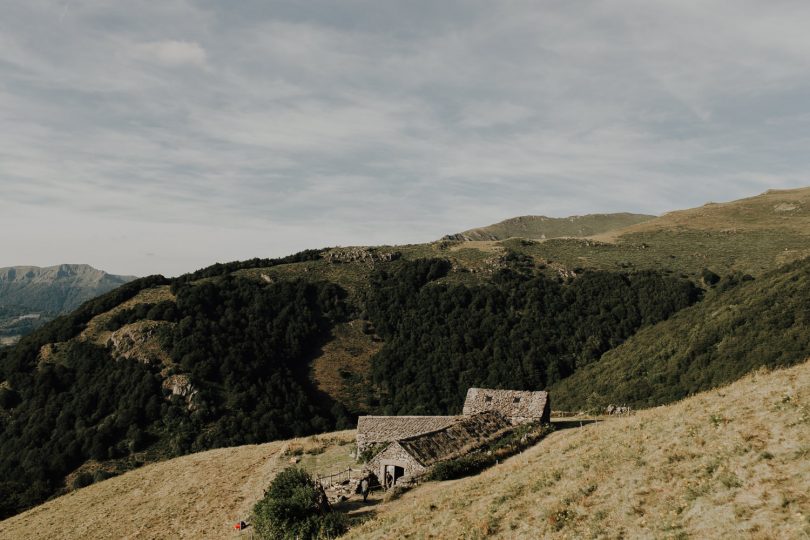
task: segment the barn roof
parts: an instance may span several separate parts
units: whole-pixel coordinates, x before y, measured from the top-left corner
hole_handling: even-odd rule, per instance
[[[422,465],[427,467],[439,461],[454,458],[474,450],[504,434],[512,429],[510,422],[498,411],[488,411],[466,417],[450,425],[432,432],[402,439],[396,442]]]
[[[359,416],[357,430],[365,443],[387,442],[409,437],[441,429],[459,420],[459,416]]]
[[[526,391],[477,388],[469,388],[462,413],[466,415],[489,410],[497,410],[507,417],[542,418],[548,402],[548,393],[544,391]]]

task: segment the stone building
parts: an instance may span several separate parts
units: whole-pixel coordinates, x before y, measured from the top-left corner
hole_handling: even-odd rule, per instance
[[[412,478],[423,474],[433,465],[439,462],[460,457],[478,449],[484,445],[497,439],[513,429],[512,423],[500,412],[491,410],[462,417],[454,417],[455,421],[439,429],[392,441],[368,462],[366,469],[377,475],[381,483],[385,482],[387,473],[395,483],[403,477]]]
[[[361,453],[375,445],[389,443],[393,441],[441,429],[459,420],[460,416],[360,416],[358,420],[356,440],[358,453]]]
[[[536,421],[546,423],[550,422],[550,404],[548,392],[542,391],[531,391],[501,390],[478,388],[469,388],[463,409],[463,415],[471,415],[486,411],[499,411],[514,424]]]

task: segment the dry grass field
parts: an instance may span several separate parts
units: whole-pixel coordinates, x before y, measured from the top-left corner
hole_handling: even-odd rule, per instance
[[[802,234],[810,234],[810,187],[797,189],[771,190],[759,195],[743,199],[722,203],[708,203],[700,207],[670,212],[660,217],[623,228],[592,236],[593,240],[614,241],[623,236],[631,234],[665,230],[692,229],[707,231],[723,231],[729,233],[739,230],[766,229],[782,229]]]
[[[667,406],[643,411],[634,416],[556,432],[536,446],[475,477],[450,482],[428,483],[381,507],[376,517],[350,532],[347,538],[683,538],[810,538],[810,362],[790,369],[755,373],[731,385]]]
[[[323,436],[208,451],[149,465],[114,478],[74,491],[0,523],[0,539],[71,539],[186,538],[191,539],[226,538],[234,536],[233,523],[248,516],[252,507],[278,471],[289,465],[288,447],[301,449],[301,465],[314,471],[331,470],[343,467],[348,460],[349,443],[354,441],[354,431],[331,433],[326,441]],[[316,447],[318,454],[307,454]]]

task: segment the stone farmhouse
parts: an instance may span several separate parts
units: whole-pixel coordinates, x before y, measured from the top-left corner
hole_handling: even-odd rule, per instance
[[[375,473],[382,483],[389,477],[392,485],[398,481],[404,482],[425,473],[433,465],[439,462],[460,457],[497,439],[513,429],[513,425],[498,411],[487,411],[462,418],[451,424],[437,430],[393,441],[367,463],[366,469]]]
[[[358,457],[362,452],[379,450],[367,464],[366,469],[376,474],[381,482],[385,482],[387,473],[394,482],[402,478],[419,476],[437,462],[455,458],[475,450],[510,431],[516,425],[532,421],[546,423],[550,421],[550,402],[547,392],[523,391],[469,388],[461,416],[362,416],[358,419],[357,438]]]

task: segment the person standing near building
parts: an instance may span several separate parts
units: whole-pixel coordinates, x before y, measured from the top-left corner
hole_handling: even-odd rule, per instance
[[[361,493],[363,497],[363,501],[366,502],[369,494],[370,488],[370,481],[368,476],[365,476],[361,481],[360,485]]]
[[[389,471],[386,471],[385,476],[385,488],[388,489],[392,487],[393,487],[393,477]]]

